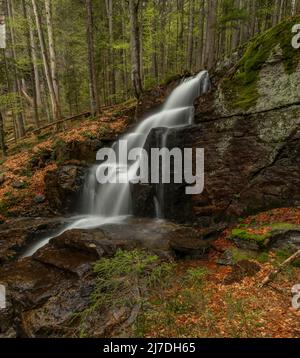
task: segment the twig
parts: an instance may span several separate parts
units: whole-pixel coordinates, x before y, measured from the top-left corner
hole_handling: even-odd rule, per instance
[[[259,286],[261,288],[265,286],[271,281],[287,266],[292,263],[299,258],[300,258],[300,250],[299,250],[291,256],[281,264],[280,263],[279,267],[274,270],[273,269],[270,273],[263,281]]]

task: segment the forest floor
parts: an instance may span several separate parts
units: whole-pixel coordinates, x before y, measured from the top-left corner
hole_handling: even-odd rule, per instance
[[[68,160],[64,157],[64,147],[68,152],[69,148],[80,147],[82,143],[92,140],[113,139],[125,131],[127,127],[132,121],[133,115],[136,105],[135,99],[118,105],[112,106],[104,109],[99,117],[94,119],[81,119],[74,121],[67,121],[61,125],[59,131],[52,127],[43,130],[38,134],[30,134],[21,140],[9,143],[7,157],[0,159],[0,221],[5,221],[6,217],[26,215],[30,207],[38,205],[33,201],[36,196],[43,195],[45,190],[44,183],[45,174],[49,171],[53,170],[60,164],[68,164]],[[72,163],[76,162],[77,158],[72,158]],[[37,210],[42,209],[37,206]],[[38,163],[36,166],[34,162]]]
[[[175,266],[175,274],[171,275],[169,287],[154,291],[146,305],[143,313],[137,323],[135,335],[143,337],[190,337],[194,338],[203,337],[260,338],[264,337],[281,338],[300,338],[300,311],[292,308],[292,295],[291,290],[296,284],[300,284],[300,260],[283,271],[268,285],[262,288],[259,287],[265,277],[276,267],[291,255],[284,248],[274,249],[270,251],[254,252],[238,249],[229,239],[231,230],[227,230],[214,243],[215,249],[206,260],[188,260],[178,262]],[[246,225],[253,223],[266,225],[278,222],[285,222],[298,225],[300,218],[300,209],[278,209],[247,218],[242,222]],[[217,262],[223,250],[231,251],[233,255],[233,266],[221,266]]]

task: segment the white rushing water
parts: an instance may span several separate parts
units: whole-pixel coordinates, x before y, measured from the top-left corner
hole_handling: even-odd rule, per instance
[[[202,71],[198,75],[185,80],[172,92],[160,111],[144,120],[131,132],[125,135],[113,145],[116,155],[119,151],[120,140],[127,142],[127,152],[134,148],[143,148],[149,134],[152,129],[161,127],[170,128],[192,124],[194,117],[194,100],[209,89],[209,76],[207,71]],[[84,187],[82,204],[81,209],[85,214],[110,217],[130,215],[132,205],[130,188],[131,170],[134,174],[134,169],[137,163],[131,163],[126,159],[118,158],[117,174],[124,172],[128,179],[126,184],[115,184],[109,183],[101,185],[97,183],[96,173],[99,169],[98,165],[91,168]],[[166,134],[162,148],[166,145],[167,135]],[[158,202],[161,199],[157,198]]]
[[[47,244],[51,238],[56,237],[68,230],[77,229],[89,229],[96,228],[109,223],[121,223],[132,214],[132,202],[130,184],[131,172],[133,172],[137,164],[117,156],[118,161],[116,173],[120,175],[124,174],[128,178],[126,184],[99,184],[96,177],[97,170],[99,170],[99,164],[91,167],[85,181],[80,207],[81,217],[74,217],[71,224],[66,226],[59,232],[52,236],[40,241],[28,249],[22,257],[30,256],[40,248]],[[210,85],[209,76],[207,71],[202,71],[197,75],[184,80],[180,85],[174,89],[159,112],[148,117],[129,133],[120,138],[112,147],[117,155],[121,139],[127,142],[127,146],[128,154],[132,148],[143,148],[145,144],[150,131],[155,128],[173,128],[179,126],[184,126],[192,124],[194,119],[194,103],[195,99],[208,90]],[[163,218],[163,188],[159,187],[154,202],[158,218]],[[166,144],[167,138],[167,133],[163,139],[162,147]]]

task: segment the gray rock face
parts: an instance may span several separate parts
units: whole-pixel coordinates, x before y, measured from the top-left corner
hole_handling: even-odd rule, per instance
[[[64,165],[56,169],[48,172],[45,176],[45,196],[49,203],[49,205],[52,209],[62,213],[66,213],[75,212],[76,204],[84,182],[86,169],[84,167],[76,165]]]

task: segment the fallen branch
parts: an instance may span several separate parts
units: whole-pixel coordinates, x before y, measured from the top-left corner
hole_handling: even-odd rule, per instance
[[[300,250],[299,250],[291,256],[281,264],[280,263],[279,267],[272,271],[270,273],[263,281],[260,285],[259,287],[261,288],[265,286],[271,281],[287,266],[292,263],[299,258],[300,258]]]
[[[31,132],[30,134],[32,133],[34,134],[39,132],[43,130],[51,127],[55,125],[57,125],[63,123],[67,121],[74,120],[78,119],[82,117],[88,117],[90,114],[89,110],[88,112],[85,112],[74,115],[57,121],[52,122],[42,127],[36,129]]]

